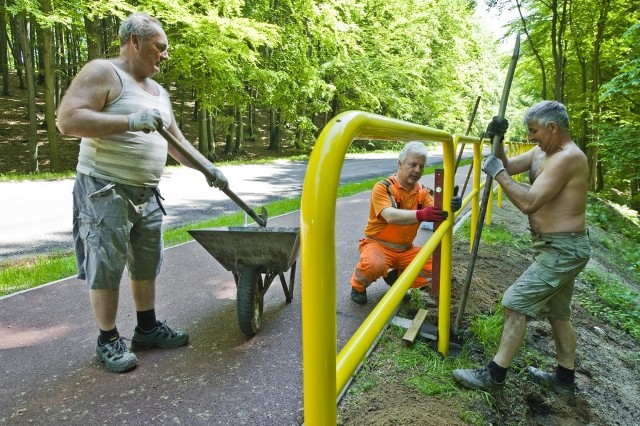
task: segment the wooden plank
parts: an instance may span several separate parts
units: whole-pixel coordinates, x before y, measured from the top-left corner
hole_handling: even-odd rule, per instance
[[[420,328],[418,336],[424,340],[437,341],[437,328],[435,325],[424,323]],[[402,328],[407,329],[411,326],[412,320],[396,316],[392,318],[391,324],[395,325]]]
[[[412,344],[419,332],[421,327],[425,320],[427,315],[427,310],[420,309],[414,318],[410,326],[407,330],[403,337],[403,341],[407,344]]]

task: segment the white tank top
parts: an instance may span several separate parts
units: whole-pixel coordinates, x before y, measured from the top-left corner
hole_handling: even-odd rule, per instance
[[[148,133],[127,131],[123,133],[113,135],[103,138],[81,138],[77,168],[78,172],[94,177],[128,185],[156,187],[160,180],[167,158],[167,141],[157,132]],[[171,122],[171,105],[167,91],[154,81],[160,91],[158,96],[151,95],[136,84],[132,77],[109,61],[119,76],[122,86],[122,91],[118,97],[104,107],[102,112],[112,114],[124,115],[152,108],[158,109],[161,113],[163,122],[166,128]]]

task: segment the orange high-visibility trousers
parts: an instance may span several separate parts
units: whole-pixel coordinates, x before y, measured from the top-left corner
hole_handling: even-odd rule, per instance
[[[360,255],[360,259],[350,280],[351,286],[360,292],[364,292],[369,285],[381,277],[386,277],[388,269],[397,269],[400,274],[409,265],[421,248],[421,246],[413,245],[409,249],[402,251],[387,246],[375,240],[369,238],[365,238],[360,241],[359,247]],[[432,271],[432,259],[430,257],[423,267],[419,274],[412,285],[412,288],[419,288],[431,283]]]

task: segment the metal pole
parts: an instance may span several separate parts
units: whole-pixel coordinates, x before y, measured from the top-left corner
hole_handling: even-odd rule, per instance
[[[161,126],[158,131],[167,141],[170,144],[175,148],[198,170],[206,176],[209,176],[210,173],[203,161],[199,159],[196,155],[178,141],[168,130]],[[266,209],[262,207],[260,216],[253,210],[229,188],[221,189],[230,199],[250,216],[262,227],[266,227],[267,219],[267,214]]]
[[[467,269],[464,286],[456,319],[453,330],[454,334],[459,335],[468,296],[471,279],[475,265],[476,258],[484,222],[486,214],[488,201],[491,195],[493,180],[492,176],[487,176],[475,235],[473,243],[471,257]],[[520,34],[518,33],[514,50],[511,59],[503,91],[499,109],[498,117],[503,118],[505,114],[509,93],[519,54],[520,42]],[[500,135],[494,135],[492,142],[492,154],[497,156],[500,143]]]
[[[471,115],[469,119],[468,126],[466,130],[465,135],[469,135],[474,121],[481,97],[482,96],[478,96],[476,100],[475,105],[472,111]],[[455,171],[457,172],[458,167],[462,156],[465,145],[464,141],[460,148],[457,159],[456,158]]]

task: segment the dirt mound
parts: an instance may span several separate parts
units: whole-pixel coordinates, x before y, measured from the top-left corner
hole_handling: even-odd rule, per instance
[[[343,426],[354,425],[449,425],[468,424],[533,425],[637,425],[640,415],[640,343],[607,323],[591,316],[574,298],[572,318],[578,339],[576,359],[576,378],[579,392],[573,398],[561,397],[531,382],[524,368],[530,363],[541,360],[539,355],[534,360],[530,359],[531,349],[541,353],[548,365],[555,365],[555,347],[550,327],[546,321],[531,321],[528,326],[526,342],[510,369],[504,389],[492,392],[494,406],[490,405],[480,392],[475,392],[476,397],[461,399],[454,392],[437,397],[424,395],[411,384],[411,374],[394,369],[394,361],[375,350],[367,361],[365,381],[371,384],[362,392],[346,393],[339,406],[339,424]],[[520,275],[530,262],[526,217],[507,201],[502,208],[493,208],[493,224],[507,228],[518,242],[517,249],[481,243],[476,261],[465,313],[466,320],[477,314],[494,312],[505,289]],[[451,324],[454,324],[469,259],[469,241],[459,238],[455,240],[452,286]],[[600,240],[604,231],[591,227],[593,255],[588,267],[610,269],[609,254]],[[479,368],[484,365],[493,355],[477,351],[471,353]],[[427,322],[437,325],[437,313],[431,308]],[[576,295],[587,290],[583,283],[576,282]],[[386,332],[387,339],[400,339]],[[628,283],[638,291],[638,283]]]

